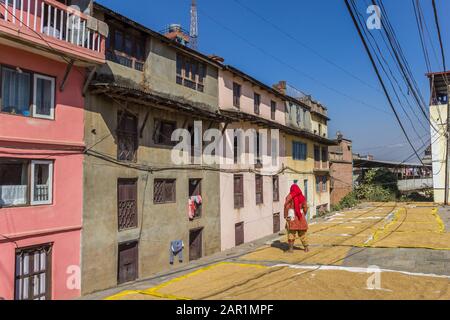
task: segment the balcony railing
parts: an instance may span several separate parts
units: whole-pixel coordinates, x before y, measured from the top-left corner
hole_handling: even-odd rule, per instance
[[[37,185],[35,186],[34,195],[34,201],[36,202],[40,202],[44,201],[44,202],[49,200],[49,186],[47,185]]]
[[[0,22],[20,28],[26,29],[43,40],[47,37],[49,37],[95,52],[99,53],[103,51],[104,36],[102,36],[98,30],[97,20],[84,14],[81,12],[54,0],[0,0]]]

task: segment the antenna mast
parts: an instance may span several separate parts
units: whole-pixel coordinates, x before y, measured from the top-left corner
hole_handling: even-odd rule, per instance
[[[191,14],[190,35],[190,45],[192,49],[197,50],[198,50],[198,19],[197,6],[197,2],[196,0],[192,0],[191,10]]]

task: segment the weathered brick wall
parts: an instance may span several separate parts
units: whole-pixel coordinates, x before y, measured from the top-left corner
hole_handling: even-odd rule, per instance
[[[331,163],[331,178],[333,182],[333,186],[331,190],[331,204],[333,205],[339,203],[343,197],[344,197],[352,191],[352,163]]]

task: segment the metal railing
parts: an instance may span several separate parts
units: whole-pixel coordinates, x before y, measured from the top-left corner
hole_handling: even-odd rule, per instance
[[[24,26],[39,34],[58,39],[92,51],[101,52],[102,48],[102,35],[89,27],[89,22],[90,18],[81,12],[71,7],[65,5],[54,0],[0,0],[0,20],[22,27]]]
[[[47,185],[36,185],[34,188],[34,198],[33,200],[37,202],[48,201],[49,199],[49,186]]]

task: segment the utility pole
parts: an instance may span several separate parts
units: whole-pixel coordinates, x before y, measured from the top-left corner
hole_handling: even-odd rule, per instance
[[[195,50],[198,50],[198,17],[197,6],[197,2],[196,0],[192,0],[191,8],[191,12],[190,33],[190,47]]]
[[[449,193],[449,159],[450,137],[450,104],[448,100],[448,98],[450,95],[450,86],[447,86],[447,109],[446,130],[446,140],[445,161],[445,199],[444,203],[447,207],[449,203],[448,199]],[[443,74],[443,77],[447,78],[447,74]]]

